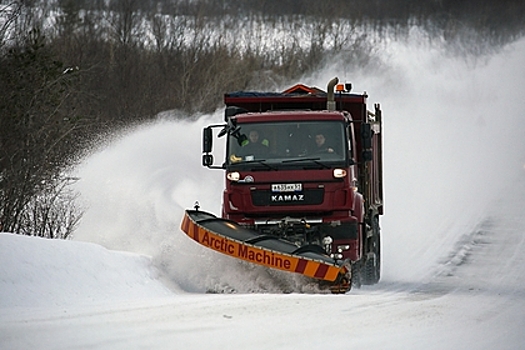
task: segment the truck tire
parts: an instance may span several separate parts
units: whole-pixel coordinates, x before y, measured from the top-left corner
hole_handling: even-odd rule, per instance
[[[366,252],[365,261],[364,265],[362,269],[362,284],[366,285],[370,285],[378,283],[380,279],[381,267],[380,235],[380,231],[379,220],[377,216],[373,217],[371,231],[372,229],[372,237],[369,238],[368,251]]]
[[[362,282],[360,263],[353,263],[351,268],[352,274],[352,288],[357,288],[357,289],[361,288]]]

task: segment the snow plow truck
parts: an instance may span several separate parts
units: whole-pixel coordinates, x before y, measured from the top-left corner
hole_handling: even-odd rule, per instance
[[[345,293],[355,286],[374,284],[379,281],[381,270],[380,217],[383,213],[382,150],[382,113],[379,104],[375,104],[373,112],[367,109],[367,93],[351,93],[351,83],[340,84],[337,77],[327,83],[327,91],[301,84],[297,84],[282,92],[265,92],[243,91],[228,93],[224,95],[225,109],[224,123],[206,126],[203,131],[202,165],[211,169],[225,170],[225,187],[223,193],[221,218],[200,209],[197,203],[193,210],[186,211],[180,228],[192,239],[211,249],[230,256],[270,268],[304,275],[319,282],[319,286],[334,293]],[[213,153],[213,138],[226,138],[226,154],[222,164],[215,164]]]

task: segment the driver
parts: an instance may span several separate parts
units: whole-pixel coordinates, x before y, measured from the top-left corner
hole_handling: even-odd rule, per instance
[[[268,145],[268,140],[259,140],[261,139],[258,131],[254,129],[251,129],[248,135],[248,139],[243,143],[241,150],[241,155],[252,155],[256,157],[259,157],[267,155],[269,150]]]

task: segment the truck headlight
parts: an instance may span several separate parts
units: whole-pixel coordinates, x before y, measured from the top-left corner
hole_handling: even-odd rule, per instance
[[[238,172],[230,172],[229,174],[228,172],[226,176],[228,180],[233,181],[239,181],[240,177],[240,173]]]
[[[346,176],[347,175],[347,171],[344,169],[337,168],[333,170],[333,174],[334,178],[342,178]]]

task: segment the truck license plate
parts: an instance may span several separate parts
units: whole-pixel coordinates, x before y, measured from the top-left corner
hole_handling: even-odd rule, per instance
[[[297,192],[302,191],[302,184],[300,183],[296,183],[294,184],[272,184],[272,192]]]

